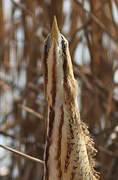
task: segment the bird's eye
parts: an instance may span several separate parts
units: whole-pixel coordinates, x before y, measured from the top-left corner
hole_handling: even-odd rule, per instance
[[[65,44],[65,47],[68,43],[68,42],[65,37],[61,34],[61,44]]]
[[[62,46],[65,45],[65,41],[63,36],[61,34],[61,42]]]
[[[64,44],[65,44],[65,40],[63,36],[61,34],[61,43]]]
[[[65,54],[66,44],[66,43],[63,37],[62,36],[62,41],[61,42],[63,54]]]

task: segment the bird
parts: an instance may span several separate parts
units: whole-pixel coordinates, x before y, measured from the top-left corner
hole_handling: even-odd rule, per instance
[[[42,69],[44,77],[44,90],[46,101],[47,106],[46,115],[46,139],[44,157],[44,180],[98,180],[99,176],[94,167],[95,165],[94,158],[92,157],[96,154],[96,150],[94,147],[94,143],[92,138],[90,137],[88,129],[86,124],[81,120],[79,110],[77,97],[78,95],[78,84],[74,77],[73,68],[67,39],[60,32],[55,15],[54,18],[51,33],[47,37],[45,41],[43,56],[42,61]]]

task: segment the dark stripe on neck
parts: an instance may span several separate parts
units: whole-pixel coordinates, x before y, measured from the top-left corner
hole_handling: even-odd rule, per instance
[[[71,140],[74,139],[74,133],[72,125],[73,125],[73,118],[71,116],[72,116],[71,111],[71,106],[70,99],[67,98],[71,98],[70,87],[69,89],[68,81],[69,69],[68,65],[69,66],[67,57],[68,57],[66,53],[67,53],[66,50],[67,46],[66,48],[64,43],[63,45],[63,58],[64,58],[63,62],[64,60],[63,64],[64,80],[64,90],[66,93],[64,98],[65,102],[65,106],[69,108],[67,108],[69,111],[70,115],[69,119],[68,120],[68,127],[67,131],[70,131],[66,133],[68,134],[67,137],[67,153],[65,161],[65,172],[69,171],[68,170],[68,168],[70,161],[71,155],[73,148],[73,142],[72,144]],[[72,166],[70,177],[71,180],[73,176],[73,174],[72,176],[73,172],[73,168]],[[66,96],[67,95],[69,96]]]
[[[67,60],[66,47],[64,41],[62,39],[62,44],[63,58],[63,65],[64,79],[64,85],[66,83],[67,79]]]
[[[56,48],[54,45],[54,49],[53,53],[54,51],[53,58],[53,62],[52,75],[52,88],[51,92],[52,96],[52,106],[56,105],[55,104],[56,94]]]
[[[47,63],[48,53],[47,44],[45,44],[44,50],[43,63],[44,79],[45,84],[44,82],[45,86],[45,94],[47,94],[47,90],[48,78],[48,72]]]

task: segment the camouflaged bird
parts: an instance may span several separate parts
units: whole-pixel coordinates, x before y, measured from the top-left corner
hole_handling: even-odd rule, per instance
[[[78,96],[78,86],[76,81],[74,77],[72,64],[68,46],[68,42],[64,36],[60,33],[58,28],[55,16],[54,19],[51,34],[49,34],[46,40],[44,50],[44,55],[42,61],[42,66],[44,77],[45,95],[47,103],[47,117],[46,121],[47,127],[47,134],[44,157],[45,161],[44,174],[44,180],[97,180],[98,176],[94,168],[94,162],[92,157],[96,152],[93,146],[94,144],[92,139],[90,138],[88,130],[85,124],[81,121],[79,112],[78,107],[77,94]]]

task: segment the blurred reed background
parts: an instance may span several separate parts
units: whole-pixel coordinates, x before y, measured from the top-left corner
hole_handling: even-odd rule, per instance
[[[78,96],[78,101],[82,120],[87,123],[92,136],[93,136],[98,153],[96,159],[96,168],[101,174],[101,180],[116,180],[118,177],[118,0],[64,0],[60,1],[50,0],[0,0],[0,144],[7,145],[40,159],[43,159],[44,146],[45,142],[45,101],[43,93],[43,80],[41,68],[41,59],[43,52],[44,41],[50,30],[54,14],[56,15],[59,27],[61,31],[69,41],[71,54],[73,63],[74,73],[79,85]],[[0,148],[0,180],[27,180],[31,179],[38,180],[43,180],[43,165],[18,157]]]

